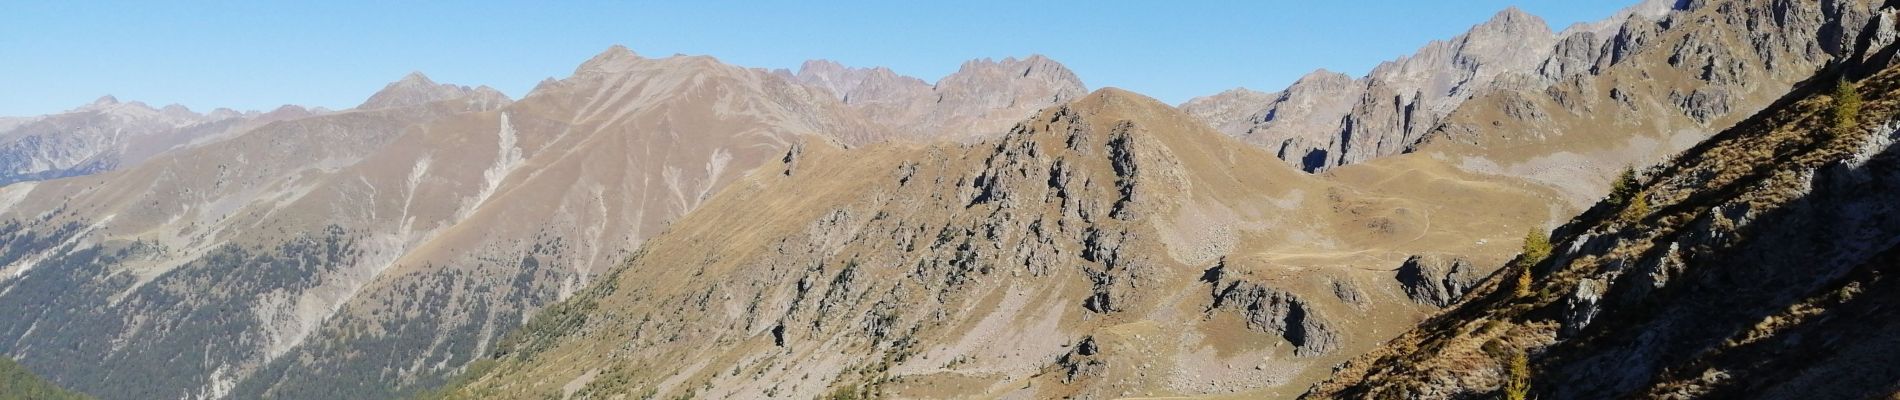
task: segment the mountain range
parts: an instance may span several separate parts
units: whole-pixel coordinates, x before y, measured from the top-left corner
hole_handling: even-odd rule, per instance
[[[1849,398],[1900,392],[1887,371],[1855,368],[1889,358],[1882,278],[1892,240],[1890,190],[1896,7],[1876,1],[1648,0],[1601,21],[1556,30],[1517,8],[1356,77],[1319,70],[1274,93],[1238,88],[1172,106],[1117,87],[1090,90],[1074,72],[1046,56],[972,60],[934,83],[883,69],[809,60],[796,71],[738,67],[707,56],[645,57],[616,45],[515,99],[491,88],[437,83],[418,71],[389,84],[354,108],[199,113],[108,98],[61,114],[0,120],[0,303],[18,312],[0,316],[0,352],[57,385],[103,399],[195,398],[1102,398],[1184,396],[1248,398],[1466,398],[1499,395],[1524,382],[1540,398],[1671,397]],[[1550,234],[1550,255],[1528,251],[1526,235]],[[1514,353],[1534,372],[1511,372]]]

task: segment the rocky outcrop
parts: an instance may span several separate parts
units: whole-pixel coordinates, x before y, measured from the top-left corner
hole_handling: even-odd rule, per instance
[[[1247,327],[1280,336],[1295,347],[1295,353],[1304,356],[1313,356],[1336,350],[1340,345],[1341,335],[1332,328],[1324,316],[1311,306],[1309,302],[1290,292],[1246,280],[1242,277],[1229,277],[1218,268],[1209,271],[1213,293],[1209,313],[1219,311],[1239,313]]]
[[[1395,278],[1413,302],[1441,307],[1449,306],[1457,301],[1483,278],[1477,268],[1462,258],[1439,256],[1412,256],[1405,260],[1398,269]]]

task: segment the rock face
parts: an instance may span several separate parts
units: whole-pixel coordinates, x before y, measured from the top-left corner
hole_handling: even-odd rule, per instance
[[[1570,28],[1534,74],[1506,80],[1464,102],[1409,150],[1458,161],[1470,171],[1523,177],[1565,192],[1573,207],[1586,207],[1607,192],[1608,182],[1622,167],[1651,165],[1681,151],[1783,98],[1794,86],[1853,51],[1875,13],[1873,1],[1794,2],[1731,0],[1672,4],[1646,2],[1601,23]]]
[[[1216,128],[1254,144],[1263,146],[1276,152],[1276,156],[1310,172],[1329,166],[1329,160],[1337,160],[1338,154],[1335,144],[1343,121],[1365,89],[1362,83],[1335,72],[1319,70],[1308,74],[1281,92],[1268,95],[1243,95],[1249,92],[1230,91],[1213,97],[1190,100],[1182,106],[1183,110],[1214,124]],[[1256,105],[1265,104],[1265,109]]]
[[[1900,70],[1882,62],[1847,62],[1813,77],[1792,99],[1776,105],[1659,166],[1643,171],[1631,200],[1606,200],[1556,231],[1555,252],[1531,269],[1533,280],[1526,296],[1513,294],[1518,273],[1499,273],[1470,295],[1473,299],[1341,369],[1338,375],[1307,394],[1313,398],[1464,398],[1488,396],[1500,390],[1499,365],[1512,354],[1529,354],[1531,395],[1538,398],[1706,398],[1841,399],[1892,396],[1900,371],[1877,366],[1900,355],[1900,343],[1893,339],[1900,302],[1892,270],[1900,262],[1900,208],[1890,200],[1900,193],[1900,103]],[[1860,77],[1861,96],[1870,99],[1852,127],[1842,128],[1827,119],[1839,100],[1823,95],[1836,79]],[[1891,53],[1889,48],[1861,48],[1860,53]]]
[[[1866,2],[1774,2],[1752,1],[1685,2],[1647,0],[1605,20],[1573,26],[1554,34],[1539,19],[1510,8],[1454,39],[1430,43],[1415,54],[1383,64],[1350,84],[1310,85],[1311,74],[1277,97],[1224,95],[1199,98],[1181,105],[1186,110],[1221,110],[1194,114],[1226,133],[1273,150],[1283,161],[1312,172],[1407,152],[1430,152],[1463,159],[1471,171],[1529,178],[1570,193],[1573,206],[1581,207],[1602,194],[1608,177],[1623,165],[1646,165],[1677,152],[1773,102],[1794,85],[1855,45],[1862,29],[1875,17]],[[1314,106],[1286,108],[1288,102]]]
[[[849,68],[831,61],[818,60],[805,63],[797,73],[779,72],[798,81],[824,89],[901,139],[975,141],[1001,135],[1013,124],[1045,107],[1062,104],[1086,94],[1086,88],[1076,75],[1060,63],[1040,55],[1033,55],[1026,58],[984,59],[965,62],[958,71],[943,78],[933,85],[916,78],[898,75],[886,68]]]
[[[1224,132],[1275,150],[1280,158],[1310,172],[1399,153],[1435,127],[1445,115],[1507,73],[1528,71],[1542,61],[1558,37],[1538,18],[1511,7],[1466,33],[1446,41],[1433,41],[1412,55],[1378,65],[1364,78],[1354,80],[1337,73],[1317,70],[1263,103],[1258,96],[1214,96],[1195,99],[1181,106],[1185,109],[1256,109],[1248,113],[1233,112],[1196,114]]]
[[[1483,277],[1475,266],[1462,259],[1452,258],[1448,260],[1441,256],[1413,256],[1400,265],[1396,277],[1408,296],[1415,302],[1441,307],[1449,306],[1458,300]]]
[[[139,102],[121,102],[110,96],[105,96],[91,104],[60,114],[0,120],[0,186],[16,183],[92,174],[130,166],[159,153],[191,144],[195,141],[216,138],[273,121],[303,117],[312,114],[300,108],[289,108],[270,113],[243,113],[222,109],[204,116],[176,104],[156,109]]]
[[[635,258],[571,300],[552,307],[497,346],[498,366],[475,374],[455,393],[472,398],[514,398],[569,394],[578,399],[629,396],[804,397],[832,394],[910,398],[954,396],[1106,398],[1137,394],[1290,396],[1336,362],[1415,322],[1429,308],[1405,300],[1390,271],[1409,255],[1459,252],[1484,265],[1501,265],[1509,241],[1474,248],[1470,239],[1501,224],[1522,226],[1547,218],[1546,196],[1466,175],[1439,175],[1450,167],[1376,162],[1333,177],[1315,177],[1277,163],[1271,154],[1213,131],[1172,107],[1120,90],[1104,89],[1021,122],[1006,135],[969,145],[885,145],[846,149],[819,142],[804,143],[780,165],[765,165],[647,243]],[[1399,175],[1430,177],[1384,185]]]

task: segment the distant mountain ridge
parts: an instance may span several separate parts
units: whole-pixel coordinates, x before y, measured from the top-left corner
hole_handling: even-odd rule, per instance
[[[795,73],[784,71],[777,72],[797,81],[823,88],[885,128],[906,139],[971,141],[998,136],[1012,124],[1042,108],[1057,105],[1082,96],[1088,91],[1080,79],[1062,64],[1041,55],[1033,55],[1022,59],[1008,58],[1001,60],[980,59],[966,62],[955,72],[932,84],[916,78],[896,74],[887,68],[853,68],[825,60],[808,61]]]
[[[1581,33],[1611,30],[1632,18],[1656,18],[1671,9],[1675,0],[1649,0],[1602,21],[1580,24],[1560,33],[1551,31],[1543,20],[1514,7],[1506,9],[1455,38],[1430,42],[1415,53],[1381,64],[1359,79],[1323,70],[1310,73],[1283,90],[1271,94],[1242,89],[1191,99],[1180,107],[1229,134],[1276,151],[1279,158],[1308,171],[1317,171],[1403,152],[1419,142],[1467,99],[1493,89],[1493,83],[1531,81],[1530,85],[1543,85],[1577,71],[1564,69],[1549,58],[1558,43]]]
[[[647,59],[617,45],[579,65],[569,78],[547,81],[516,102],[486,88],[440,84],[417,72],[393,82],[354,109],[258,124],[198,139],[139,163],[80,177],[0,187],[0,220],[12,224],[0,241],[0,304],[70,304],[98,311],[0,317],[0,329],[16,339],[0,348],[57,381],[106,398],[147,398],[157,389],[191,398],[318,398],[398,396],[436,383],[473,359],[536,308],[569,296],[749,169],[797,150],[797,142],[814,141],[849,146],[930,139],[925,130],[897,131],[873,121],[831,91],[764,70],[736,67],[702,55]],[[1016,92],[965,89],[961,99],[908,116],[914,121],[976,126],[978,120],[1014,118],[1040,105],[1028,104],[993,114],[971,111],[1012,102]],[[1046,59],[1039,62],[974,62],[966,67],[976,75],[944,86],[991,85],[991,78],[1023,72],[1005,64],[1064,71]],[[149,369],[181,348],[200,348],[207,362],[134,381],[103,378]],[[203,309],[251,310],[214,321],[182,317]],[[1028,93],[1056,93],[1033,82],[996,81]],[[60,363],[73,358],[114,360],[98,368]],[[220,340],[208,330],[247,332],[246,340]],[[135,335],[149,344],[128,348],[108,344]],[[231,278],[210,286],[182,282]],[[369,353],[333,351],[340,348],[378,349]]]
[[[60,113],[33,117],[0,118],[0,186],[19,182],[52,179],[96,173],[132,165],[156,154],[207,138],[234,133],[268,122],[312,115],[312,111],[292,107],[269,113],[241,112],[221,108],[204,115],[175,104],[156,109],[140,102],[122,102],[111,96],[104,96],[90,104]]]

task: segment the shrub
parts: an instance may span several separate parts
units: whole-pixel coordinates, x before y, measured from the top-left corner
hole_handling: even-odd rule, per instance
[[[1647,197],[1639,195],[1635,196],[1621,212],[1619,218],[1622,222],[1629,223],[1634,223],[1650,213]]]

